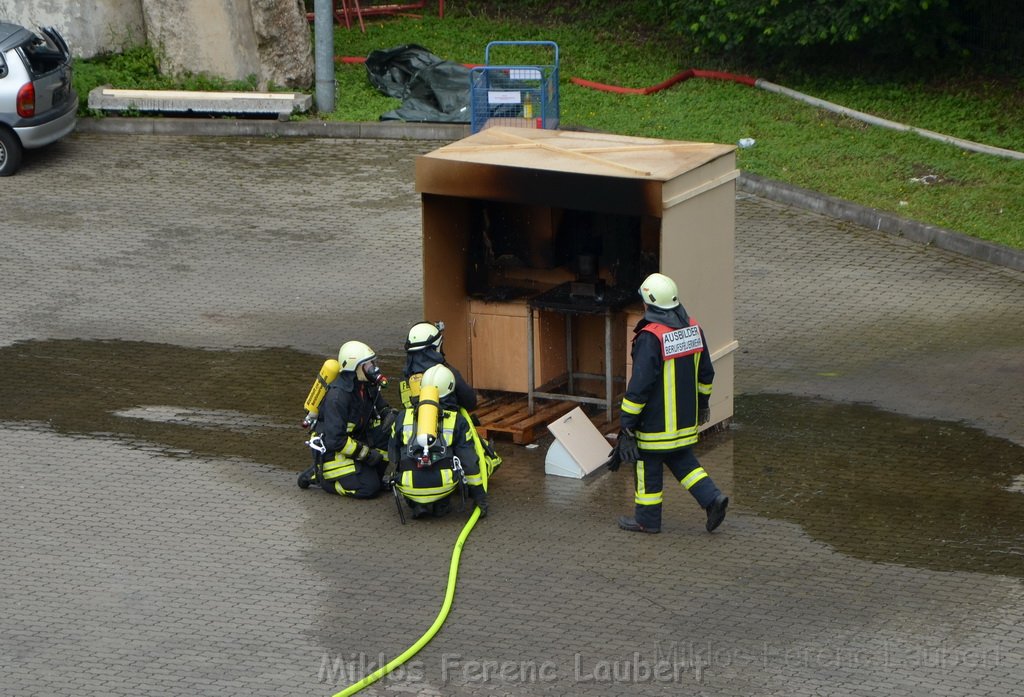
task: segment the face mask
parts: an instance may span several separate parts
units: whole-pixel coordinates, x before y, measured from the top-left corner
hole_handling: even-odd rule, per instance
[[[388,378],[384,375],[379,367],[372,361],[367,361],[360,366],[365,376],[366,380],[382,388],[386,386],[388,382]]]

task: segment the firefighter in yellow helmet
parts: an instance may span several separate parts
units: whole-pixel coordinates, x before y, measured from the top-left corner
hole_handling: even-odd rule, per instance
[[[389,415],[392,411],[381,392],[387,380],[377,365],[375,352],[363,342],[349,341],[341,346],[338,357],[340,368],[338,376],[328,387],[311,430],[310,447],[314,449],[315,465],[299,475],[298,484],[303,489],[314,483],[329,493],[358,498],[373,498],[382,489],[382,477],[387,466],[386,451],[391,432]]]
[[[490,460],[466,410],[460,407],[455,396],[456,381],[453,371],[440,363],[429,368],[423,373],[417,406],[406,408],[396,419],[388,455],[397,471],[393,474],[395,486],[404,497],[415,519],[430,515],[441,517],[450,511],[450,498],[459,485],[459,468],[465,478],[471,499],[481,511],[481,517],[487,516],[488,506],[485,482],[488,472],[482,473],[480,469],[498,465]]]
[[[698,439],[698,428],[710,419],[709,403],[714,372],[703,330],[679,303],[677,286],[673,280],[659,272],[647,277],[639,290],[645,304],[645,314],[635,327],[631,350],[633,369],[621,407],[621,429],[608,467],[614,471],[622,463],[635,464],[635,516],[619,518],[619,527],[629,531],[659,533],[661,526],[664,465],[707,513],[706,530],[711,533],[724,519],[729,499],[719,489],[693,454],[692,448]]]
[[[456,368],[448,364],[442,350],[444,323],[418,322],[410,328],[405,346],[406,354],[406,363],[404,371],[404,379],[400,386],[400,390],[404,407],[415,406],[418,390],[418,385],[424,371],[435,365],[445,365],[455,377],[455,395],[459,406],[470,412],[477,408],[477,396],[475,391],[463,377]]]

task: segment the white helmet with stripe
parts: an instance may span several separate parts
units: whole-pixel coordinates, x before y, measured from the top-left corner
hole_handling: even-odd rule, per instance
[[[670,278],[660,273],[653,273],[646,278],[639,289],[639,293],[645,304],[666,310],[675,308],[679,305],[677,284]]]

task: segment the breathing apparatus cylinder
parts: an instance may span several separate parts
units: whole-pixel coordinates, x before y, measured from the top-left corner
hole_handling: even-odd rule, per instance
[[[309,392],[304,404],[307,414],[302,423],[304,428],[309,428],[318,416],[319,407],[325,396],[329,385],[334,382],[340,371],[340,365],[338,361],[332,358],[324,362]]]
[[[417,406],[420,392],[420,386],[422,377],[422,373],[417,373],[412,375],[406,380],[402,380],[399,386],[400,394],[403,405],[409,408]]]
[[[433,385],[421,385],[417,410],[416,444],[426,450],[435,442],[437,438],[440,409],[438,387]]]

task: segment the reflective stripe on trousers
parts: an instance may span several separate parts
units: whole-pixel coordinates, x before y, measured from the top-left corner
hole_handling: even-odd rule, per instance
[[[324,480],[331,480],[355,473],[356,469],[354,461],[350,458],[342,456],[330,461],[324,463],[322,468]]]
[[[691,447],[666,453],[641,451],[641,458],[636,465],[635,496],[635,519],[646,527],[660,528],[663,497],[663,468],[667,466],[672,474],[695,499],[703,509],[710,505],[721,492],[693,454]]]

